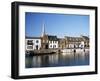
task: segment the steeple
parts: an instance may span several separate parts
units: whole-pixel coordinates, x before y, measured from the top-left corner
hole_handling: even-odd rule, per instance
[[[42,26],[42,38],[45,34],[45,23],[43,21]]]

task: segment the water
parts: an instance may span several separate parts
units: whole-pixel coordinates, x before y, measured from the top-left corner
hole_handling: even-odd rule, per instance
[[[88,52],[84,52],[74,53],[68,53],[54,54],[41,55],[35,56],[26,56],[25,59],[25,67],[28,68],[34,68],[38,67],[36,68],[43,67],[51,67],[66,66],[74,66],[85,65],[89,65],[89,50]]]

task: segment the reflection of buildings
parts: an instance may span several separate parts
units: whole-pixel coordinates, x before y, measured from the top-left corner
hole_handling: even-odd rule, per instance
[[[26,37],[26,43],[25,41],[26,49],[27,50],[33,50],[48,49],[55,49],[59,48],[57,49],[71,48],[85,48],[89,47],[89,37],[86,36],[74,37],[65,36],[64,38],[57,38],[57,36],[51,35],[47,35],[45,32],[45,24],[43,24],[42,35],[41,37]]]

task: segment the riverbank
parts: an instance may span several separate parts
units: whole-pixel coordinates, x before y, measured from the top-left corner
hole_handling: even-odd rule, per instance
[[[64,53],[75,52],[84,52],[89,51],[89,48],[83,48],[85,49],[78,48],[76,49],[63,49],[60,51]]]
[[[67,49],[48,49],[36,50],[32,51],[34,50],[30,51],[26,51],[26,55],[29,55],[33,56],[38,55],[42,55],[53,54],[57,53],[55,54],[66,53],[72,53],[85,52],[89,51],[89,48],[81,49],[82,48],[73,49],[69,49],[65,48]]]

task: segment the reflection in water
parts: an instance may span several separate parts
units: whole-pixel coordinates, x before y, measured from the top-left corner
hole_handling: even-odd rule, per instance
[[[33,56],[26,56],[25,60],[25,64],[26,68],[41,67],[49,67],[64,66],[72,66],[85,65],[89,65],[89,50],[88,52],[84,52],[74,53],[68,53],[54,54],[43,55]]]

